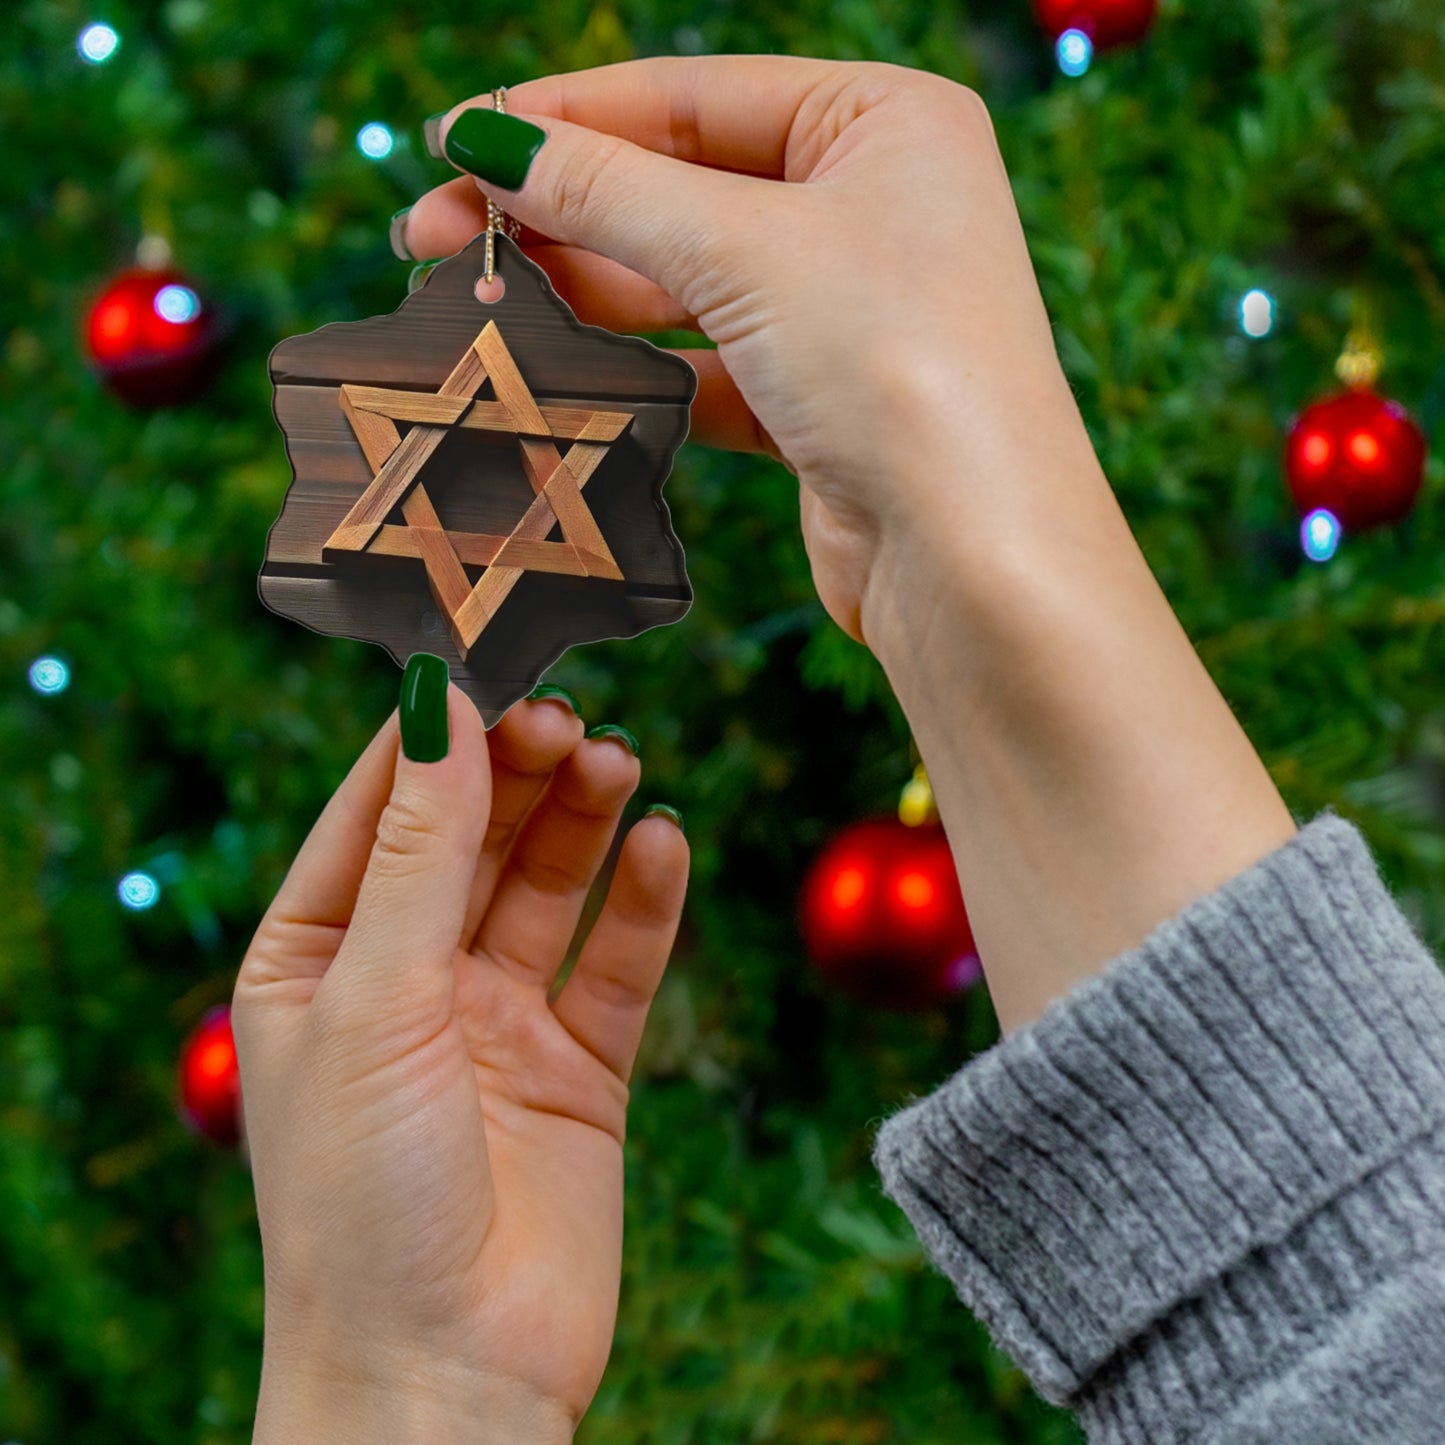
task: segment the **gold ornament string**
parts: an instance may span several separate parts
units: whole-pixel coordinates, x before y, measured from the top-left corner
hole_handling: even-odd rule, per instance
[[[494,280],[494,252],[496,231],[501,230],[513,240],[518,240],[521,226],[488,197],[487,206],[487,223],[486,230],[484,279],[489,284]],[[493,110],[505,115],[506,87],[496,87],[492,93]]]

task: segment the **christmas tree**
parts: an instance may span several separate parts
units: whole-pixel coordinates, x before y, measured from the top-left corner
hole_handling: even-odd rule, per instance
[[[424,153],[421,119],[495,85],[644,55],[774,51],[919,66],[978,89],[990,105],[1068,377],[1148,562],[1298,818],[1331,806],[1361,827],[1427,943],[1445,943],[1445,603],[1439,458],[1405,520],[1359,533],[1300,523],[1282,465],[1290,419],[1332,390],[1348,336],[1380,354],[1378,382],[1432,440],[1445,404],[1445,133],[1439,125],[1445,34],[1429,0],[1166,2],[1143,41],[1094,48],[1085,7],[1056,35],[1019,0],[821,0],[441,5],[211,0],[106,6],[19,0],[0,35],[2,363],[0,590],[0,1299],[0,1437],[35,1445],[235,1445],[249,1438],[261,1357],[263,1273],[245,1161],[186,1129],[175,1105],[180,1042],[229,993],[249,937],[322,805],[396,702],[400,670],[375,646],[312,634],[261,606],[255,579],[290,473],[272,413],[266,355],[283,336],[395,309],[410,271],[387,247],[387,217],[453,172]],[[624,1278],[616,1346],[581,1442],[1056,1445],[1079,1436],[989,1344],[880,1188],[867,1154],[880,1117],[930,1090],[998,1036],[982,989],[910,1014],[842,995],[807,963],[795,917],[808,863],[846,823],[891,810],[917,759],[879,667],[829,622],[813,594],[797,524],[797,485],[773,463],[687,447],[666,489],[697,600],[681,624],[567,653],[547,675],[579,696],[588,722],[621,722],[640,738],[646,802],[679,806],[695,851],[688,913],[632,1079]],[[138,258],[176,289],[154,311],[182,329],[207,316],[203,351],[216,373],[200,396],[123,399],[94,365],[96,300]]]

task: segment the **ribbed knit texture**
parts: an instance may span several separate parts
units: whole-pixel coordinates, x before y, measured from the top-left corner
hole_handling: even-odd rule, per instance
[[[1325,812],[1272,854],[1162,925],[1142,945],[882,1125],[873,1152],[885,1191],[906,1213],[934,1262],[1046,1399],[1078,1409],[1094,1445],[1193,1445],[1197,1442],[1332,1445],[1445,1443],[1445,976],[1393,901],[1357,828]]]

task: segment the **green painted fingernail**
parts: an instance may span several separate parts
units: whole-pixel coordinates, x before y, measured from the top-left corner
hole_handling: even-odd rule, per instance
[[[434,158],[440,160],[445,158],[442,148],[440,136],[440,123],[448,112],[444,111],[430,116],[424,120],[422,128],[426,151]]]
[[[415,260],[407,248],[405,241],[406,218],[411,208],[407,206],[394,213],[389,222],[389,242],[394,255],[401,260]]]
[[[581,712],[580,704],[575,696],[566,689],[556,685],[548,684],[539,684],[528,696],[528,700],[535,700],[556,699],[564,702],[579,717]]]
[[[624,744],[636,757],[639,753],[638,739],[628,730],[620,725],[610,724],[600,724],[588,730],[584,736],[588,739],[601,739],[614,738]]]
[[[647,807],[644,813],[644,818],[656,815],[666,816],[679,830],[685,833],[682,815],[679,810],[669,805],[658,803],[654,803]]]
[[[447,709],[448,666],[441,657],[425,653],[415,653],[409,658],[402,681],[399,708],[402,746],[407,759],[422,762],[435,762],[445,757],[449,749],[449,731]]]
[[[407,291],[409,296],[423,285],[433,269],[445,258],[436,258],[424,261],[413,267],[408,276]]]
[[[516,190],[523,184],[531,164],[547,135],[540,127],[516,117],[483,108],[469,108],[456,118],[448,132],[445,141],[445,157],[458,167],[507,190]]]

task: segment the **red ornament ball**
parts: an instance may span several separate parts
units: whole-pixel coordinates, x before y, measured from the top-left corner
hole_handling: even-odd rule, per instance
[[[184,402],[199,394],[212,379],[218,357],[218,328],[210,307],[186,277],[170,269],[133,269],[118,276],[95,301],[86,319],[86,345],[89,356],[112,391],[130,404],[146,408]]]
[[[838,990],[875,1007],[920,1011],[935,1006],[980,979],[981,969],[952,858],[942,826],[935,824],[912,827],[885,817],[852,824],[832,840],[812,864],[801,891],[801,919],[806,948],[814,965]]]
[[[240,1078],[228,1007],[222,1006],[208,1012],[182,1048],[179,1069],[179,1091],[183,1119],[199,1132],[225,1147],[234,1147],[240,1140]]]
[[[1034,0],[1038,21],[1050,38],[1056,40],[1068,30],[1077,29],[1087,35],[1096,51],[1134,44],[1142,40],[1151,28],[1157,11],[1157,0]]]
[[[1422,484],[1426,451],[1425,437],[1400,404],[1365,388],[1355,388],[1311,404],[1293,422],[1286,441],[1285,471],[1292,498],[1302,517],[1322,507],[1332,513],[1346,533],[1397,522],[1409,514]]]

